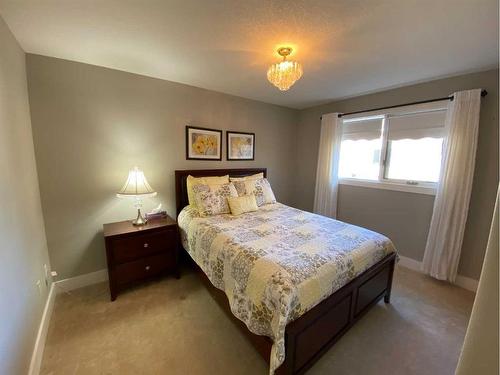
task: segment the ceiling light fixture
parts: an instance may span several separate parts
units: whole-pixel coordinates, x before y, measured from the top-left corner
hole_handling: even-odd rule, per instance
[[[287,60],[285,59],[292,53],[292,48],[288,47],[283,47],[278,49],[278,55],[283,56],[283,60],[279,63],[274,64],[270,66],[267,72],[267,77],[269,81],[281,91],[287,91],[295,82],[301,78],[303,72],[301,64],[295,61]]]

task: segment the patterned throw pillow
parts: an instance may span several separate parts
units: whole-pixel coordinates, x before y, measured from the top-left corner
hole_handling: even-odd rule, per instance
[[[190,205],[196,206],[195,193],[194,195],[193,187],[197,185],[202,185],[206,184],[211,185],[218,185],[231,182],[229,180],[229,175],[221,176],[198,177],[194,177],[189,175],[186,181],[186,186],[188,198],[188,201]]]
[[[276,203],[276,199],[271,187],[266,177],[261,179],[241,181],[237,181],[233,182],[239,197],[240,196],[252,194],[255,195],[256,201],[259,207],[265,204],[271,204]]]
[[[195,197],[196,205],[202,217],[211,216],[226,213],[230,213],[230,209],[227,201],[227,197],[237,197],[238,195],[234,185],[231,183],[227,183],[223,184],[213,185],[202,184],[193,186],[193,190]]]

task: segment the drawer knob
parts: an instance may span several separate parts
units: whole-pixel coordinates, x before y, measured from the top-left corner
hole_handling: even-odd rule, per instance
[[[150,267],[151,266],[146,266],[145,269],[147,271],[149,271]]]
[[[143,247],[146,248],[148,248],[149,244],[148,246],[148,243],[144,243]]]

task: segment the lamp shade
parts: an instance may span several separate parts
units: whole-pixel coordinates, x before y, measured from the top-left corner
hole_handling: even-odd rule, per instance
[[[120,191],[117,194],[118,197],[133,197],[140,196],[142,197],[149,196],[151,197],[157,194],[152,188],[147,181],[146,177],[144,175],[143,171],[138,168],[139,167],[134,167],[134,169],[130,170],[128,176],[127,180]]]

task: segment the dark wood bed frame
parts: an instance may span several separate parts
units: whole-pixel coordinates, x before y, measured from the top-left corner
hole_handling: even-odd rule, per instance
[[[390,303],[391,288],[396,257],[394,253],[387,256],[309,311],[287,325],[285,335],[285,347],[286,355],[284,363],[276,370],[275,375],[281,375],[302,374],[314,364],[358,319],[383,298],[386,303]],[[265,177],[267,173],[267,168],[246,168],[240,169],[182,170],[175,171],[176,198],[177,216],[188,203],[186,185],[186,179],[189,174],[196,177],[229,175],[233,177],[241,177],[263,172]],[[224,292],[214,287],[203,272],[196,266],[204,283],[214,298],[228,315],[249,339],[265,360],[269,362],[272,343],[271,339],[265,336],[259,336],[251,333],[243,322],[238,319],[231,313],[228,300]]]

